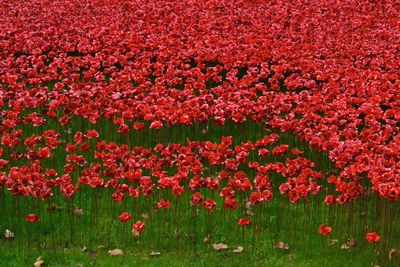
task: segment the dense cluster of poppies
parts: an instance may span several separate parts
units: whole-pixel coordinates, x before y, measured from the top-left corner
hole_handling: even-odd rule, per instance
[[[400,196],[400,99],[397,94],[400,87],[400,41],[399,6],[389,1],[195,1],[191,0],[179,1],[50,1],[35,0],[22,2],[0,1],[0,186],[16,196],[31,196],[45,200],[52,197],[56,190],[68,200],[83,186],[113,189],[112,199],[120,204],[126,196],[136,197],[151,195],[154,191],[169,190],[177,197],[190,190],[191,204],[201,206],[211,212],[217,205],[214,199],[202,195],[198,189],[216,190],[223,201],[223,208],[235,210],[238,206],[237,193],[244,191],[251,205],[270,201],[275,189],[292,203],[321,192],[324,186],[333,185],[335,190],[324,196],[324,203],[328,205],[349,203],[360,196],[375,194],[390,201],[397,201]],[[233,145],[234,136],[224,136],[220,142],[190,140],[180,144],[162,140],[154,147],[134,146],[111,142],[107,137],[117,135],[134,137],[140,131],[157,131],[177,125],[202,125],[210,120],[217,128],[231,122],[242,125],[251,120],[275,131],[292,132],[318,150],[326,152],[338,171],[333,174],[314,170],[315,164],[305,157],[302,151],[283,143],[272,147],[280,135],[271,133],[258,140]],[[101,121],[103,125],[116,125],[116,131],[101,137],[96,129]],[[168,208],[172,205],[169,199],[158,199],[157,208]],[[144,224],[140,220],[131,227],[136,234],[144,230]],[[317,232],[327,236],[332,230],[328,225],[321,225]],[[273,174],[285,179],[276,185],[269,176]],[[365,237],[372,242],[380,241],[374,232]],[[60,169],[52,166],[60,159],[67,161]],[[241,218],[237,224],[244,226],[251,223],[248,218]],[[123,222],[131,219],[129,212],[118,217]],[[28,214],[27,220],[37,222],[37,214]],[[90,130],[81,130],[82,122],[90,124]],[[249,154],[255,155],[258,160],[250,161]]]
[[[187,141],[186,145],[178,144],[158,145],[154,148],[146,148],[138,146],[131,149],[126,145],[118,145],[113,142],[98,141],[93,155],[97,162],[89,163],[85,156],[77,152],[92,150],[90,146],[85,142],[92,138],[99,138],[97,130],[90,130],[85,134],[77,132],[74,137],[75,142],[66,144],[66,163],[62,174],[58,174],[55,169],[45,169],[40,166],[40,160],[50,158],[50,149],[46,147],[36,149],[40,142],[31,145],[27,152],[32,158],[30,166],[11,167],[8,173],[3,172],[0,178],[0,185],[4,186],[15,196],[28,196],[39,197],[44,200],[52,196],[55,187],[68,200],[81,186],[86,185],[92,188],[110,188],[114,190],[112,198],[116,203],[121,203],[126,195],[137,198],[141,195],[148,196],[156,190],[165,190],[170,189],[173,195],[180,196],[187,190],[195,192],[190,199],[193,205],[202,205],[210,211],[215,207],[215,202],[211,199],[203,201],[203,197],[196,191],[203,187],[213,191],[220,191],[219,195],[224,198],[224,208],[237,209],[238,202],[235,198],[235,192],[242,191],[249,191],[249,200],[252,205],[271,199],[273,182],[268,176],[272,173],[277,173],[287,178],[286,182],[277,185],[281,194],[289,196],[289,201],[294,204],[301,198],[306,198],[310,195],[316,195],[322,190],[318,182],[323,176],[321,172],[312,169],[315,164],[309,160],[301,156],[302,152],[294,148],[289,151],[288,145],[278,145],[270,151],[266,147],[272,145],[278,138],[277,134],[267,135],[254,143],[250,141],[233,147],[233,136],[222,137],[221,143],[193,141]],[[249,153],[256,153],[260,158],[270,154],[283,158],[285,153],[292,155],[284,162],[279,161],[262,164],[254,161],[248,162]],[[170,207],[169,201],[161,200],[157,204],[158,208]],[[211,173],[207,174],[206,167],[218,168],[218,173]],[[244,165],[253,171],[251,175],[239,169]],[[329,201],[330,205],[336,201],[332,195],[328,195]],[[73,175],[79,170],[80,175],[74,180]],[[29,137],[25,140],[32,140],[36,138]],[[336,200],[342,205],[340,198]]]

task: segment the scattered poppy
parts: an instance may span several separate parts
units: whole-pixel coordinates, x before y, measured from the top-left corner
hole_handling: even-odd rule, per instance
[[[145,229],[145,224],[141,221],[137,221],[136,223],[132,225],[132,232],[135,236],[139,236],[141,232]]]
[[[318,233],[319,233],[323,235],[327,236],[332,232],[332,228],[324,224],[322,225],[320,225],[318,229]]]
[[[371,233],[366,233],[366,240],[371,243],[379,242],[380,240],[380,236],[375,232],[369,232]]]
[[[130,221],[129,220],[133,217],[127,212],[122,213],[119,217],[119,220],[122,222]]]
[[[239,218],[238,225],[241,226],[245,226],[249,225],[251,221],[249,220],[251,219],[245,218],[241,218],[240,220]]]
[[[33,223],[37,223],[39,220],[39,218],[37,214],[29,214],[26,216],[26,220],[29,222]]]

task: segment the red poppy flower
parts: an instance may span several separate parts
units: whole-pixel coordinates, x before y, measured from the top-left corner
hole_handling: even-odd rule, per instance
[[[203,199],[202,195],[198,192],[194,193],[191,197],[191,203],[194,205],[200,205],[203,200]]]
[[[38,151],[38,155],[41,159],[45,159],[50,157],[50,149],[47,147],[42,147],[44,148],[40,148]]]
[[[332,205],[336,202],[336,198],[332,195],[328,195],[325,197],[324,204],[328,205]]]
[[[184,192],[184,187],[177,184],[175,184],[172,188],[172,192],[173,194],[178,196],[183,194]]]
[[[262,192],[262,196],[265,202],[267,202],[271,200],[273,196],[272,192],[269,190],[265,190]]]
[[[238,225],[242,226],[246,226],[250,224],[250,222],[251,222],[249,218],[241,218],[240,220],[239,218]]]
[[[123,134],[125,134],[129,132],[129,126],[125,124],[121,124],[118,129],[117,132]]]
[[[206,199],[203,203],[203,207],[207,209],[210,213],[216,206],[216,202],[214,200],[210,199]]]
[[[74,187],[72,184],[67,184],[60,186],[61,193],[67,198],[65,199],[69,199],[79,188],[79,186]]]
[[[119,217],[119,220],[122,222],[130,221],[129,220],[133,217],[127,212],[122,213]]]
[[[366,240],[371,243],[378,242],[380,241],[380,236],[375,232],[369,232],[371,233],[366,233]]]
[[[261,192],[252,192],[252,193],[249,198],[250,203],[253,205],[254,205],[263,201],[263,197]]]
[[[318,233],[319,233],[326,236],[330,234],[332,230],[332,228],[324,224],[322,225],[320,225],[318,229]]]
[[[139,236],[141,232],[145,229],[145,226],[144,222],[141,221],[137,221],[136,223],[132,225],[132,232],[135,236]]]
[[[170,201],[168,200],[161,199],[156,205],[158,209],[164,208],[169,209],[171,205]]]
[[[88,139],[92,139],[100,137],[99,136],[99,132],[98,134],[97,130],[93,129],[89,130],[88,129],[86,136],[87,134]]]
[[[264,148],[263,148],[258,151],[258,155],[261,157],[266,157],[270,155],[270,151],[268,149]]]
[[[224,201],[224,206],[222,206],[226,209],[230,209],[233,210],[237,209],[239,203],[237,199],[235,198],[226,197]]]
[[[26,216],[26,220],[29,222],[33,223],[37,223],[39,220],[39,219],[38,215],[34,214],[29,214]]]
[[[144,129],[144,124],[139,122],[135,122],[133,125],[133,127],[136,131],[140,131],[140,130]]]
[[[151,123],[150,128],[151,129],[161,129],[163,127],[163,123],[160,121],[155,121]]]
[[[119,203],[121,203],[124,197],[124,195],[121,191],[117,190],[117,191],[113,193],[112,198],[115,201]]]
[[[104,184],[104,180],[98,177],[94,177],[90,180],[89,184],[91,187],[95,187],[102,186]]]

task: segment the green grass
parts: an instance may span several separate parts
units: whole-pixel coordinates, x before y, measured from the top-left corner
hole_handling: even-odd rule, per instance
[[[270,248],[268,253],[257,253],[250,251],[246,251],[240,254],[233,253],[231,249],[222,252],[208,251],[202,251],[197,254],[189,251],[173,252],[163,252],[161,249],[161,255],[157,257],[151,256],[147,250],[140,253],[133,251],[125,250],[124,255],[112,257],[108,255],[106,248],[98,248],[90,249],[86,252],[82,252],[80,248],[67,248],[54,251],[45,251],[27,250],[19,251],[11,244],[3,245],[0,254],[0,266],[31,266],[40,255],[47,266],[69,266],[74,267],[81,263],[84,266],[279,266],[292,267],[303,266],[324,266],[328,267],[345,266],[369,266],[372,264],[362,257],[360,251],[357,249],[350,251],[344,251],[337,247],[320,247],[316,244],[308,248],[307,254],[300,250],[289,249],[288,251],[278,251]]]

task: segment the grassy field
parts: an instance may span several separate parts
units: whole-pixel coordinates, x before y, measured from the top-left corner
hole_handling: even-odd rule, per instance
[[[183,251],[180,253],[166,252],[162,252],[160,256],[155,257],[149,256],[148,252],[136,253],[128,250],[124,251],[124,255],[111,257],[107,254],[107,249],[103,248],[90,250],[89,252],[82,252],[80,248],[66,248],[62,250],[54,251],[27,251],[19,252],[13,245],[2,246],[0,262],[3,266],[31,266],[36,260],[39,254],[41,255],[46,266],[111,266],[221,266],[286,266],[290,267],[299,266],[325,266],[329,267],[344,266],[371,266],[361,255],[359,249],[355,249],[350,252],[341,250],[338,248],[322,248],[316,245],[304,249],[308,249],[308,253],[304,253],[300,251],[291,249],[290,251],[277,251],[269,250],[269,253],[262,253],[244,252],[240,254],[235,254],[231,251],[227,252],[209,252],[205,251],[197,254],[191,252]],[[393,264],[388,266],[397,266]]]

